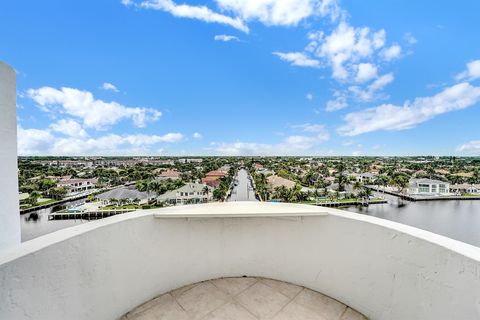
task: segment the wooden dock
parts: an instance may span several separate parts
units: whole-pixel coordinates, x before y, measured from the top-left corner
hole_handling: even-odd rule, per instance
[[[48,214],[48,220],[95,220],[104,218],[112,216],[129,212],[135,211],[138,209],[119,209],[115,210],[101,210],[82,212],[56,212]]]
[[[331,207],[354,206],[367,206],[373,204],[383,204],[388,203],[388,201],[384,199],[380,200],[376,200],[362,201],[355,200],[349,201],[336,201],[328,202],[310,203],[318,206]]]

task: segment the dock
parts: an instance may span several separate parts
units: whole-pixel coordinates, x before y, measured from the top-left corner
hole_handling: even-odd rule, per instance
[[[345,201],[335,201],[327,202],[311,203],[312,205],[328,207],[333,207],[354,206],[367,206],[373,204],[384,204],[389,202],[385,199],[380,199],[382,200],[375,200],[363,201],[359,200]]]
[[[104,218],[124,213],[136,211],[138,209],[117,209],[115,210],[101,210],[82,212],[56,212],[48,214],[48,220],[95,220]]]

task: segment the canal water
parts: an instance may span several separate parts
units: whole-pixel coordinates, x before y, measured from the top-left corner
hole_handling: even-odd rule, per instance
[[[68,203],[24,214],[20,216],[21,222],[21,241],[23,242],[58,230],[87,222],[86,220],[48,220],[48,213],[59,211],[66,208],[66,204],[70,207],[84,203],[86,200],[76,200]]]
[[[480,247],[480,200],[467,200],[423,201],[411,202],[403,200],[393,196],[385,195],[389,203],[385,204],[375,204],[368,207],[355,207],[341,208],[345,210],[373,216],[397,222],[419,228],[467,243],[475,246]]]

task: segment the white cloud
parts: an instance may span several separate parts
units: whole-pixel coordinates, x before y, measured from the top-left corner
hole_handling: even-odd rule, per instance
[[[387,61],[390,61],[399,58],[401,55],[401,48],[398,44],[394,44],[394,45],[384,49],[380,54],[383,59]]]
[[[344,119],[346,123],[337,130],[340,135],[353,136],[369,132],[380,130],[402,130],[412,128],[421,123],[429,120],[441,114],[463,109],[467,108],[480,102],[480,87],[473,86],[468,83],[460,83],[445,89],[436,95],[429,97],[416,98],[413,102],[407,101],[401,106],[397,106],[390,104],[383,104],[377,107],[347,114]]]
[[[169,13],[176,17],[195,19],[210,23],[217,23],[227,25],[244,32],[248,33],[249,29],[240,18],[233,18],[213,11],[205,6],[196,6],[184,4],[177,4],[171,0],[147,0],[140,3],[140,6],[144,8],[164,11]]]
[[[53,125],[48,129],[25,129],[20,126],[18,128],[18,151],[19,155],[114,155],[137,154],[152,154],[150,146],[154,146],[160,143],[172,143],[182,141],[183,135],[179,133],[168,133],[164,135],[145,135],[141,134],[129,135],[125,135],[109,134],[95,138],[83,137],[74,135],[60,136],[56,136],[52,133],[59,131]]]
[[[359,100],[368,102],[373,100],[377,98],[378,94],[382,89],[393,81],[394,77],[392,73],[388,73],[378,78],[365,88],[362,88],[358,86],[350,86],[349,89]]]
[[[291,52],[287,53],[277,52],[273,52],[274,55],[278,56],[281,60],[286,61],[291,63],[291,65],[303,67],[319,67],[320,65],[319,61],[314,59],[312,59],[307,56],[303,53],[299,52]]]
[[[408,44],[412,45],[417,43],[418,42],[416,38],[411,34],[413,33],[407,32],[406,34],[405,32],[404,39]]]
[[[306,123],[307,124],[296,125],[291,127],[302,130],[303,132],[310,133],[310,135],[291,135],[284,138],[282,142],[269,144],[264,143],[246,142],[222,143],[215,143],[211,144],[214,148],[215,151],[222,155],[230,155],[234,156],[243,155],[296,155],[303,154],[310,151],[315,147],[330,139],[330,134],[323,125]]]
[[[321,32],[310,32],[309,37],[310,42],[307,46],[307,51],[313,52],[316,56],[326,60],[332,68],[332,77],[341,81],[345,81],[354,76],[358,68],[356,63],[364,59],[370,59],[373,53],[384,47],[386,36],[384,29],[373,33],[368,27],[359,28],[355,28],[349,25],[346,21],[342,21],[331,34],[326,36]]]
[[[314,15],[325,16],[330,16],[333,21],[341,14],[337,0],[289,0],[285,1],[271,0],[215,0],[221,9],[229,11],[246,21],[257,20],[266,25],[273,26],[287,26],[296,25],[302,20]]]
[[[310,101],[313,100],[313,94],[309,93],[307,93],[305,97],[306,99]]]
[[[325,141],[324,137],[307,136],[299,135],[287,136],[283,142],[276,144],[267,144],[248,142],[222,143],[216,145],[214,149],[217,152],[222,155],[238,156],[243,155],[296,155],[303,154]]]
[[[235,40],[235,41],[239,41],[239,38],[235,36],[231,35],[226,35],[222,34],[224,35],[215,35],[214,38],[215,41],[220,41],[227,42]]]
[[[376,66],[370,63],[360,63],[358,66],[358,70],[355,81],[359,83],[363,83],[377,77],[378,70]]]
[[[119,92],[119,91],[116,86],[111,83],[106,82],[102,84],[101,89],[108,91]]]
[[[202,139],[203,137],[203,135],[197,132],[196,132],[191,136],[195,139]]]
[[[348,107],[348,104],[346,99],[345,96],[338,96],[336,99],[328,101],[325,109],[327,112],[331,112],[340,110],[345,108]]]
[[[62,119],[57,122],[50,125],[50,129],[53,131],[61,133],[68,136],[75,137],[84,138],[88,136],[87,132],[85,131],[79,123],[71,119]]]
[[[476,60],[469,62],[467,65],[467,69],[461,73],[456,76],[456,80],[460,81],[463,80],[473,81],[474,80],[480,78],[480,60]]]
[[[57,89],[50,87],[43,87],[38,89],[29,89],[27,92],[29,97],[33,99],[44,111],[54,111],[56,108],[58,112],[67,114],[82,119],[84,127],[100,129],[113,125],[124,119],[131,119],[136,127],[144,127],[148,121],[157,121],[161,117],[161,112],[152,108],[128,107],[124,106],[116,102],[106,102],[94,98],[93,94],[87,91],[82,91],[77,89],[64,87]]]
[[[457,147],[457,151],[468,154],[480,155],[480,140],[473,140],[475,141],[470,141],[461,145]]]
[[[317,138],[319,138],[322,136],[324,140],[328,140],[329,138],[329,134],[324,125],[320,124],[316,124],[306,123],[305,124],[293,125],[292,128],[297,129],[299,129],[305,132],[312,133],[318,133]]]

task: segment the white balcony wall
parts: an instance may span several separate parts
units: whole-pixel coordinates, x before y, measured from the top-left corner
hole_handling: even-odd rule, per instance
[[[67,229],[24,243],[17,249],[0,256],[0,319],[115,319],[140,304],[158,295],[184,285],[214,278],[245,275],[266,277],[298,284],[326,294],[352,307],[372,319],[423,319],[480,319],[480,249],[457,241],[393,222],[328,208],[287,204],[243,203],[229,203],[218,205],[208,204],[125,214]],[[258,215],[249,218],[245,213]]]
[[[16,103],[16,86],[15,82],[16,76],[15,71],[11,67],[0,61],[0,202],[1,206],[0,215],[0,251],[8,247],[20,244],[20,223],[19,206],[17,169],[17,148]]]

